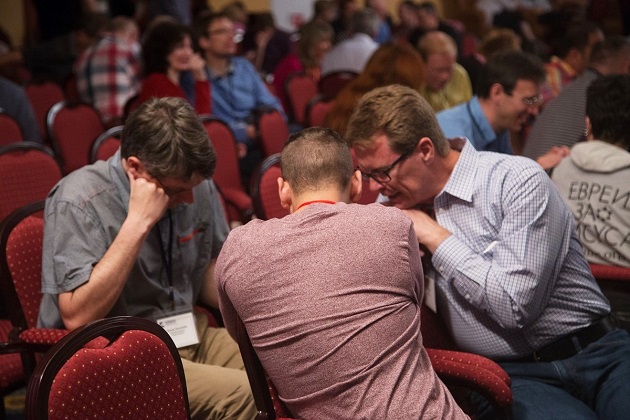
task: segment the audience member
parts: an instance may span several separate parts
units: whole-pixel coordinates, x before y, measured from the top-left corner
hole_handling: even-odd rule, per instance
[[[23,88],[15,83],[5,78],[0,76],[0,112],[8,115],[15,119],[20,127],[24,141],[42,143],[38,128],[38,124],[31,104]],[[0,138],[4,138],[2,133]]]
[[[293,44],[290,34],[277,28],[271,13],[264,13],[255,15],[250,18],[250,25],[244,36],[242,46],[243,55],[252,63],[258,72],[264,75],[271,75],[280,61],[291,52]]]
[[[351,71],[356,73],[360,73],[371,56],[379,45],[374,39],[380,25],[380,18],[370,9],[363,9],[354,13],[350,22],[350,38],[338,43],[327,53],[323,59],[321,69],[322,76],[338,71]]]
[[[107,30],[99,40],[84,52],[75,64],[75,73],[78,92],[82,100],[93,105],[99,112],[106,126],[114,126],[120,124],[122,120],[124,107],[129,98],[137,94],[140,86],[140,47],[138,43],[139,31],[137,24],[130,18],[120,16],[113,19],[109,22]]]
[[[234,56],[236,49],[234,24],[226,15],[219,13],[202,14],[195,22],[195,34],[197,43],[205,59],[208,74],[212,87],[211,92],[212,110],[214,115],[226,122],[233,132],[238,143],[239,157],[248,159],[241,161],[241,168],[245,175],[252,171],[258,160],[258,134],[255,127],[254,112],[259,107],[273,107],[284,114],[280,101],[274,96],[269,91],[255,69],[246,58]]]
[[[490,151],[513,154],[509,130],[517,130],[532,116],[537,115],[541,100],[540,88],[544,84],[545,73],[542,61],[530,54],[518,51],[505,51],[493,54],[481,72],[478,87],[479,92],[469,101],[438,113],[436,117],[446,137],[466,137],[477,150]]]
[[[554,49],[555,53],[545,67],[547,74],[547,82],[549,89],[544,94],[543,100],[545,103],[558,95],[562,88],[579,76],[586,68],[589,62],[592,49],[597,42],[601,42],[604,38],[604,34],[595,24],[588,22],[581,22],[573,25],[565,32],[557,42]]]
[[[312,20],[301,27],[299,31],[300,37],[297,46],[297,51],[286,56],[277,66],[273,74],[273,84],[277,94],[280,98],[284,109],[289,109],[290,105],[286,96],[284,87],[286,79],[292,74],[300,72],[304,72],[316,85],[319,81],[321,76],[321,67],[323,59],[331,47],[334,34],[332,27],[327,23],[317,20]]]
[[[362,98],[349,124],[346,138],[354,149],[362,175],[370,178],[370,188],[379,190],[389,204],[402,209],[413,221],[418,242],[431,254],[438,312],[447,324],[458,347],[497,360],[510,376],[513,397],[512,412],[514,418],[593,418],[622,419],[630,410],[630,335],[616,326],[609,305],[592,275],[582,251],[573,217],[547,175],[538,164],[526,158],[478,151],[465,139],[446,140],[429,104],[412,88],[390,86],[373,90]]]
[[[240,33],[244,34],[248,25],[249,21],[249,17],[243,1],[233,1],[224,6],[221,12],[230,18],[234,23],[236,31]]]
[[[619,36],[609,36],[603,41],[597,44],[593,48],[589,65],[583,74],[562,90],[558,96],[547,105],[535,121],[524,146],[523,155],[535,160],[555,146],[571,146],[579,141],[584,140],[586,91],[591,82],[601,75],[616,74],[630,74],[630,42]]]
[[[341,137],[332,130],[316,127],[294,134],[288,141],[281,158],[282,176],[278,181],[281,202],[292,214],[282,219],[255,220],[231,232],[217,263],[216,271],[221,309],[227,329],[234,336],[237,313],[244,322],[253,345],[282,399],[297,418],[367,418],[371,419],[402,418],[466,418],[433,370],[420,335],[420,307],[423,297],[423,274],[412,222],[398,210],[378,205],[348,204],[360,198],[362,177],[354,168],[349,148]]]
[[[331,109],[328,113],[324,125],[337,131],[340,135],[344,136],[348,122],[360,98],[366,93],[377,87],[393,84],[400,84],[419,91],[424,79],[424,64],[418,52],[411,45],[387,43],[379,47],[374,53],[359,76],[345,86],[337,96]]]
[[[388,10],[387,1],[385,0],[365,0],[365,7],[368,8],[373,9],[380,18],[381,20],[381,24],[377,35],[376,40],[379,44],[383,44],[390,41],[392,37],[392,32],[393,22]]]
[[[186,378],[192,418],[213,418],[252,419],[255,408],[237,345],[222,328],[209,328],[207,315],[193,314],[193,306],[199,301],[218,307],[216,287],[213,276],[214,263],[229,231],[216,188],[210,178],[215,170],[216,156],[205,130],[191,106],[182,98],[162,98],[145,102],[126,120],[120,149],[111,159],[78,169],[58,183],[48,196],[46,205],[43,256],[42,300],[38,323],[40,327],[74,329],[91,321],[110,316],[129,315],[152,319],[165,326],[173,323],[179,331],[173,337],[180,350]]]
[[[108,20],[107,16],[99,14],[85,14],[78,22],[74,31],[25,48],[21,50],[16,50],[0,56],[0,65],[15,65],[24,63],[34,79],[49,79],[63,86],[73,73],[73,66],[79,56],[98,39]]]
[[[156,17],[162,15],[167,15],[173,17],[181,24],[187,26],[191,25],[192,21],[191,6],[191,0],[148,0],[149,19],[151,20]]]
[[[594,80],[587,89],[586,118],[586,125],[589,141],[576,144],[572,147],[570,155],[559,164],[552,173],[552,179],[572,212],[578,224],[578,232],[587,260],[592,263],[630,268],[630,207],[627,200],[630,195],[628,180],[630,176],[630,75],[607,75]],[[627,330],[630,326],[630,297],[627,291],[602,286],[605,294],[609,299],[616,317]]]
[[[458,56],[458,62],[461,57],[462,49],[462,37],[458,31],[450,24],[440,18],[436,7],[434,3],[430,1],[424,1],[418,5],[419,27],[409,35],[409,41],[412,45],[416,45],[421,37],[425,34],[432,31],[440,31],[450,36],[453,40],[457,48]]]
[[[455,42],[445,33],[438,31],[433,31],[424,35],[418,42],[417,47],[425,63],[426,69],[426,81],[421,91],[422,96],[426,99],[436,112],[449,108],[466,101],[472,97],[472,88],[470,79],[464,68],[456,62],[457,54],[457,48]]]
[[[478,95],[479,91],[478,85],[481,73],[487,61],[488,57],[497,52],[504,51],[521,51],[521,40],[511,29],[503,28],[493,28],[486,33],[480,42],[476,52],[469,56],[461,58],[459,62],[465,69],[468,74],[472,84],[473,94]]]
[[[338,8],[337,3],[333,0],[316,0],[313,4],[313,15],[311,21],[317,21],[328,25],[332,25],[332,22],[337,18]]]
[[[337,18],[332,22],[332,26],[335,33],[334,44],[338,43],[349,37],[349,27],[351,18],[357,10],[357,5],[356,0],[337,0],[338,6],[338,11]]]
[[[398,18],[399,24],[394,28],[393,33],[396,42],[410,42],[410,35],[418,31],[420,23],[420,19],[419,15],[418,6],[413,0],[401,0],[398,6]],[[415,43],[411,44],[415,46]]]
[[[191,37],[189,29],[179,23],[163,22],[152,28],[143,46],[144,69],[147,75],[143,82],[138,101],[140,103],[144,102],[151,98],[158,97],[178,97],[188,99],[194,107],[198,114],[210,114],[211,110],[210,97],[210,87],[205,68],[205,62],[201,56],[193,52]],[[184,72],[191,72],[194,79],[194,93],[188,97],[180,84],[181,77]]]

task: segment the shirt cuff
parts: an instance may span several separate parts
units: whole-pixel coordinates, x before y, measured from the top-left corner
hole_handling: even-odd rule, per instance
[[[435,270],[438,271],[443,278],[448,280],[453,278],[455,270],[467,260],[473,252],[465,243],[458,239],[455,235],[451,235],[440,244],[434,253],[432,258],[432,262]]]

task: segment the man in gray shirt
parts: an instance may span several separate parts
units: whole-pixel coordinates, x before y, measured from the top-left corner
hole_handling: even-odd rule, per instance
[[[182,357],[193,418],[251,419],[255,411],[247,379],[236,343],[221,328],[208,328],[208,317],[193,314],[193,307],[199,301],[218,307],[213,275],[214,264],[228,231],[215,186],[210,179],[215,169],[216,156],[203,126],[188,103],[180,98],[162,98],[146,102],[128,119],[123,132],[120,150],[110,159],[80,169],[66,177],[52,189],[46,201],[42,285],[43,296],[38,323],[41,327],[74,329],[91,321],[110,316],[129,315],[153,319],[169,331],[169,324],[184,334],[172,334]]]

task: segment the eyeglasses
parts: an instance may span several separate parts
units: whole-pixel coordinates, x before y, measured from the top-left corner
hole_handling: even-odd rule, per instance
[[[541,103],[543,99],[543,94],[539,94],[534,96],[523,98],[522,99],[522,103],[529,107],[541,104]]]
[[[413,150],[404,153],[391,164],[389,166],[377,169],[374,170],[368,173],[360,171],[362,176],[364,180],[369,180],[370,178],[381,184],[387,183],[391,181],[390,171],[397,165],[409,157],[413,152]],[[360,170],[359,168],[356,169]]]
[[[206,35],[211,36],[215,35],[222,36],[229,35],[233,37],[233,41],[236,43],[240,43],[242,40],[245,32],[241,29],[231,28],[219,28],[221,29],[216,29],[208,31]]]

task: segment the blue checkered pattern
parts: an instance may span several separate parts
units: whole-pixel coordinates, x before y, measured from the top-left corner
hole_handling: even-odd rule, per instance
[[[448,182],[434,201],[437,222],[454,234],[441,244],[433,255],[432,262],[438,274],[438,310],[446,320],[457,342],[463,349],[497,359],[519,357],[530,353],[570,332],[586,326],[610,312],[610,307],[591,274],[578,239],[574,219],[547,175],[536,162],[530,159],[488,152],[478,152],[468,141]]]

